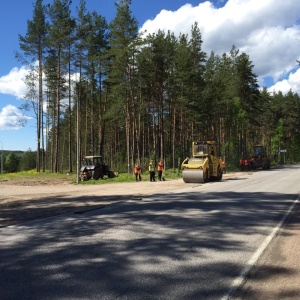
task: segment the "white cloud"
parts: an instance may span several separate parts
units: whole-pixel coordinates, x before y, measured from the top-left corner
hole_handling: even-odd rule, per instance
[[[299,69],[293,73],[292,74],[291,72],[287,78],[277,82],[277,83],[272,86],[268,88],[269,92],[277,92],[281,91],[284,95],[285,94],[291,90],[294,92],[299,91],[300,91],[300,69]]]
[[[170,30],[176,34],[183,33],[190,34],[192,25],[197,22],[202,34],[203,50],[209,55],[212,50],[219,55],[229,51],[233,45],[248,54],[254,65],[254,71],[258,76],[259,83],[263,85],[264,77],[271,77],[275,83],[273,87],[277,90],[281,87],[285,91],[291,87],[294,92],[300,93],[299,85],[291,81],[294,77],[289,73],[296,68],[297,64],[296,60],[300,60],[300,18],[300,0],[287,0],[283,1],[273,0],[228,0],[222,8],[216,8],[211,1],[203,2],[196,6],[187,4],[174,11],[163,10],[152,20],[145,21],[140,31],[147,30],[147,33],[157,32],[160,28],[166,32]],[[8,74],[0,77],[0,94],[9,94],[21,99],[25,99],[26,85],[23,81],[29,70],[25,67],[12,69]],[[75,82],[77,74],[73,74]]]
[[[15,96],[17,99],[26,100],[27,87],[24,81],[25,77],[30,73],[30,69],[22,66],[19,70],[16,66],[6,75],[0,77],[0,94],[5,94]],[[71,80],[73,83],[79,81],[79,73],[75,73],[71,75]],[[68,105],[69,100],[67,99],[61,99],[62,108],[63,107]],[[43,108],[45,112],[47,103],[44,103]],[[38,65],[38,60],[33,64]],[[68,82],[68,77],[66,77],[66,82]],[[36,86],[38,86],[38,82],[36,82]],[[46,88],[44,85],[44,91]],[[37,100],[38,95],[36,95]],[[45,73],[44,76],[45,79]]]
[[[26,91],[26,86],[24,82],[24,78],[28,73],[28,69],[24,67],[19,68],[14,68],[6,75],[0,77],[0,93],[3,94],[7,94],[12,95],[20,99],[25,97]]]
[[[22,128],[22,123],[33,118],[26,116],[24,116],[18,108],[12,105],[6,105],[0,112],[0,130],[17,130],[21,128]]]
[[[300,0],[287,0],[283,1],[273,0],[228,0],[226,4],[221,8],[214,7],[212,3],[208,1],[201,3],[197,6],[186,4],[176,11],[169,11],[163,10],[157,15],[155,19],[146,21],[141,28],[141,31],[147,30],[147,33],[151,33],[156,32],[160,29],[166,32],[169,30],[177,35],[180,33],[190,34],[192,24],[197,22],[202,34],[203,46],[203,50],[209,54],[213,51],[218,54],[228,53],[233,45],[242,51],[247,53],[254,65],[254,71],[259,77],[259,82],[263,82],[264,77],[269,76],[273,78],[275,82],[285,79],[285,75],[295,68],[297,64],[296,60],[300,60],[300,27],[299,23],[300,9]],[[296,85],[289,82],[291,76],[286,79],[288,84],[292,85],[296,90],[292,91],[300,93],[299,85]]]

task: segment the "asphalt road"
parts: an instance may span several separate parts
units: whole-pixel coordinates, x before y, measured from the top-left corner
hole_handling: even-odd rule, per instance
[[[127,197],[116,191],[110,196],[116,203],[100,206],[96,192],[90,193],[85,200],[95,202],[99,205],[89,209],[85,206],[75,211],[64,211],[55,216],[0,228],[0,291],[1,299],[185,299],[228,299],[232,297],[245,297],[246,293],[234,294],[261,259],[274,240],[292,210],[298,205],[299,191],[300,166],[280,169],[273,169],[263,172],[248,173],[219,182],[204,184],[179,184],[171,191],[153,193],[149,196],[134,192],[133,196]],[[60,199],[77,200],[81,197],[77,194],[61,194]],[[145,183],[154,189],[169,182]]]

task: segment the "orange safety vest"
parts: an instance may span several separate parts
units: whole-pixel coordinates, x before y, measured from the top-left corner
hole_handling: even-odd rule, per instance
[[[158,171],[163,171],[164,164],[161,162],[158,164]]]
[[[134,169],[135,174],[136,174],[140,173],[140,169],[141,169],[139,165],[135,165],[135,171]]]

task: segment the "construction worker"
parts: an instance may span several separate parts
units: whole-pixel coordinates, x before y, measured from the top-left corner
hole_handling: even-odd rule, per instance
[[[162,175],[164,168],[163,160],[162,162],[161,160],[158,164],[158,168],[157,169],[158,173],[158,177],[159,181],[162,181]]]
[[[137,163],[136,162],[134,170],[136,181],[140,181],[142,180],[141,175],[141,168],[139,164]]]
[[[244,164],[245,162],[243,158],[240,158],[239,163],[240,171],[244,171]]]
[[[153,163],[153,161],[151,160],[148,167],[150,178],[150,182],[155,181],[155,171]]]
[[[249,169],[249,162],[246,158],[244,161],[245,171],[248,171]]]
[[[224,160],[221,156],[220,158],[222,162],[223,173],[226,174],[226,165],[225,158]]]
[[[249,170],[252,171],[253,171],[254,167],[254,158],[251,157],[249,161]]]

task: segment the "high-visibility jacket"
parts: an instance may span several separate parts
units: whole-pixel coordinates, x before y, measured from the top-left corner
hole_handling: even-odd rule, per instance
[[[152,163],[150,163],[149,166],[149,171],[154,171],[154,167]]]
[[[137,163],[135,166],[134,173],[136,174],[140,173],[141,168],[140,167]]]
[[[159,161],[158,168],[157,170],[159,171],[163,171],[164,165],[161,161],[160,163]]]

